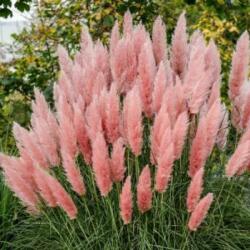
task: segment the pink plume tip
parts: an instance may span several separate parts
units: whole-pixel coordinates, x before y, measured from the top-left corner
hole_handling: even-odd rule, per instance
[[[143,213],[151,209],[152,203],[152,199],[151,180],[151,176],[149,166],[148,168],[148,165],[144,167],[139,177],[139,179],[137,187],[137,204],[140,212]]]

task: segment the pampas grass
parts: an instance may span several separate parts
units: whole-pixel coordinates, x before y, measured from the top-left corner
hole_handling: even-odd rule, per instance
[[[250,217],[247,193],[249,189],[249,133],[245,98],[233,99],[233,105],[243,106],[244,123],[240,112],[233,123],[237,130],[233,128],[219,97],[220,62],[215,44],[211,42],[207,46],[201,34],[197,32],[187,41],[185,14],[181,14],[173,39],[170,57],[164,44],[165,37],[161,32],[166,28],[159,17],[154,24],[153,41],[142,25],[134,26],[131,15],[128,11],[124,17],[123,34],[120,34],[118,24],[113,28],[109,50],[99,42],[92,41],[87,29],[83,30],[81,38],[81,49],[72,60],[64,48],[59,47],[58,51],[61,70],[58,83],[54,87],[55,113],[50,110],[42,95],[37,90],[33,110],[31,128],[25,129],[15,123],[13,131],[17,141],[18,157],[1,155],[0,162],[6,183],[21,201],[29,214],[25,214],[18,209],[18,227],[9,226],[1,243],[5,248],[58,249],[152,249],[156,248],[175,249],[249,249],[249,228]],[[4,200],[10,195],[7,191],[3,198],[3,206],[12,206]],[[231,131],[229,140],[227,143],[227,130]],[[14,197],[13,204],[20,209]],[[2,214],[6,215],[6,209],[2,207]],[[242,83],[242,88],[248,86]],[[239,154],[243,149],[244,155]]]

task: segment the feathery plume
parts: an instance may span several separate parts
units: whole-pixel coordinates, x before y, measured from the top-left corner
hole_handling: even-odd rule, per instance
[[[90,104],[86,109],[85,115],[87,124],[86,128],[87,130],[88,136],[92,142],[95,140],[96,135],[99,131],[101,133],[103,132],[102,119],[100,107],[99,102],[99,100],[97,96],[95,96]]]
[[[241,108],[241,117],[240,124],[241,128],[245,129],[246,128],[249,126],[250,122],[250,87],[249,89],[250,81],[248,87],[249,88],[245,95],[244,101],[242,101]]]
[[[116,182],[122,181],[124,177],[125,171],[126,170],[125,168],[124,157],[125,149],[123,146],[123,140],[121,137],[114,142],[113,146],[113,150],[112,152],[110,165],[111,169],[111,176],[113,181]]]
[[[148,38],[146,42],[144,44],[139,56],[138,71],[140,80],[139,84],[140,88],[141,99],[142,98],[143,109],[147,117],[151,117],[152,113],[152,99],[153,83],[156,71],[155,59],[154,58],[151,40]]]
[[[41,148],[43,152],[46,156],[47,160],[49,161],[51,165],[57,165],[61,162],[60,161],[58,154],[58,147],[57,143],[55,139],[53,139],[53,135],[49,132],[51,131],[50,127],[46,121],[41,119],[34,121],[33,125],[34,133]]]
[[[229,79],[229,96],[231,100],[234,100],[240,93],[240,89],[244,82],[247,76],[248,71],[249,59],[249,36],[247,31],[245,31],[241,36],[237,42],[236,49],[234,53],[233,52],[232,66]]]
[[[194,38],[193,44],[190,45],[190,52],[189,59],[183,81],[185,92],[186,99],[190,99],[195,87],[198,91],[200,86],[199,83],[205,80],[200,78],[204,75],[205,69],[204,49],[205,50],[204,40],[202,36],[198,36],[195,40]]]
[[[177,75],[176,78],[176,82],[174,88],[175,107],[176,111],[176,116],[177,116],[184,112],[187,112],[188,110],[186,98],[185,99],[184,87],[179,77]]]
[[[239,143],[235,151],[231,157],[230,158],[226,166],[226,174],[229,178],[234,176],[237,172],[242,171],[247,168],[248,165],[250,160],[250,142],[249,140],[245,142]]]
[[[43,178],[45,182],[47,182],[49,188],[52,192],[52,194],[55,199],[58,206],[60,207],[66,212],[70,219],[75,219],[77,214],[77,209],[72,199],[68,193],[67,193],[63,187],[59,182],[59,181],[44,170],[42,169],[40,169],[40,174],[43,175]]]
[[[191,181],[191,182],[188,188],[187,197],[187,206],[188,212],[192,212],[195,208],[200,199],[203,188],[203,181],[204,169],[202,166],[196,173]]]
[[[165,131],[169,130],[171,127],[170,119],[168,113],[167,113],[165,105],[162,105],[160,110],[155,117],[155,119],[153,125],[151,129],[151,160],[152,164],[158,163],[157,162],[157,160],[159,155],[160,145],[162,140],[163,134],[164,136]]]
[[[214,146],[219,129],[221,121],[222,112],[221,105],[219,100],[216,100],[208,112],[205,119],[206,119],[206,128],[207,128],[206,132],[208,136],[207,137],[207,144],[206,142],[207,148],[207,155],[210,155]]]
[[[81,38],[80,40],[81,50],[87,50],[88,48],[93,47],[93,42],[91,36],[89,32],[89,30],[87,26],[84,26],[81,31]]]
[[[197,205],[192,213],[188,223],[188,226],[189,230],[194,231],[198,230],[197,229],[205,218],[211,205],[213,201],[213,195],[212,193],[208,193],[205,197],[203,197]]]
[[[35,136],[33,131],[29,131],[22,127],[18,124],[14,122],[13,129],[13,133],[15,138],[17,142],[17,146],[19,150],[25,149],[27,153],[30,157],[35,165],[36,164],[37,164],[45,168],[49,167],[48,160],[47,162],[46,157],[41,149],[39,144],[38,144]]]
[[[217,136],[216,141],[216,143],[217,145],[220,150],[224,150],[227,142],[227,138],[229,131],[229,114],[224,104],[222,107],[221,119],[220,126]]]
[[[173,166],[174,158],[174,150],[172,142],[166,149],[164,155],[160,156],[158,162],[157,170],[155,180],[155,190],[158,192],[165,192],[166,189],[170,180]]]
[[[71,108],[63,100],[61,104],[61,97],[59,100],[58,116],[59,118],[59,126],[60,144],[61,150],[60,148],[61,153],[66,152],[72,156],[73,157],[74,157],[77,151],[77,142],[76,133],[73,122],[74,121],[73,112]]]
[[[155,178],[155,187],[156,191],[161,192],[165,192],[166,189],[170,180],[173,168],[174,158],[174,146],[172,140],[171,129],[172,128],[168,127],[162,136],[159,151],[159,155],[157,161],[158,165],[157,166],[157,170]]]
[[[140,154],[142,145],[142,114],[141,101],[137,85],[133,87],[133,88],[127,95],[125,99],[123,114],[124,118],[124,127],[127,139],[133,153],[137,156]]]
[[[117,92],[115,84],[112,84],[111,88],[107,96],[105,104],[105,130],[107,137],[108,141],[111,143],[118,139],[119,135],[119,120],[120,118],[119,113],[120,109],[119,104],[119,97],[117,94]]]
[[[56,207],[57,205],[55,197],[54,197],[52,192],[46,180],[46,178],[44,178],[44,173],[40,167],[35,167],[34,170],[33,176],[38,189],[39,194],[40,194],[43,199],[47,204],[50,207]]]
[[[177,23],[172,39],[171,60],[171,65],[176,74],[180,76],[181,80],[183,77],[183,75],[186,69],[185,69],[187,61],[188,45],[187,41],[186,26],[185,12],[183,12],[180,16]]]
[[[166,33],[166,29],[165,25],[162,20],[160,16],[158,16],[155,21],[154,21],[152,34],[153,48],[155,60],[157,64],[158,65],[161,61],[165,61],[167,57],[167,48]]]
[[[167,85],[166,70],[163,62],[160,62],[158,70],[154,80],[154,86],[152,95],[153,101],[152,105],[153,107],[153,112],[157,113],[159,111],[162,104],[163,97],[166,90]]]
[[[73,189],[76,193],[80,195],[84,195],[86,193],[85,184],[84,184],[82,175],[81,175],[80,171],[76,165],[74,158],[72,155],[68,154],[67,151],[62,151],[63,167],[65,171],[67,178]]]
[[[189,169],[188,173],[190,177],[193,177],[198,170],[204,166],[207,158],[207,144],[206,146],[207,140],[208,135],[207,132],[206,122],[205,118],[202,118],[199,122],[195,137],[192,142],[189,159]]]
[[[120,205],[119,203],[120,209],[120,213],[124,224],[128,224],[131,222],[133,209],[132,193],[131,188],[131,178],[132,177],[128,176],[123,186],[122,191],[120,195]]]
[[[174,151],[175,159],[179,159],[181,155],[188,129],[188,119],[187,112],[184,112],[180,114],[177,119],[173,129],[173,136],[172,134],[173,139]]]
[[[93,169],[94,171],[97,185],[100,191],[102,196],[107,196],[110,191],[112,187],[111,173],[110,168],[110,164],[108,156],[108,150],[104,137],[102,133],[98,132],[92,146],[93,151],[92,156]]]
[[[218,50],[213,39],[211,41],[210,39],[208,46],[206,50],[205,57],[205,69],[207,70],[208,68],[212,69],[211,80],[212,83],[214,83],[219,80],[220,76],[221,68],[220,55]]]
[[[129,10],[127,10],[124,16],[123,25],[123,34],[126,35],[130,35],[132,33],[133,27],[133,21],[132,16]]]
[[[89,164],[91,163],[91,154],[92,154],[90,142],[88,135],[87,136],[86,121],[84,115],[80,108],[80,103],[78,100],[78,102],[74,104],[74,125],[76,134],[77,142],[78,142],[79,148],[83,156],[86,163]]]
[[[110,51],[111,55],[113,55],[115,51],[117,45],[120,39],[119,26],[118,22],[116,21],[114,26],[113,26],[111,34],[110,43],[109,48],[110,46]]]
[[[149,166],[148,168],[148,165],[144,167],[139,177],[139,180],[137,186],[137,204],[140,212],[143,213],[151,209],[152,203],[152,199],[151,180],[151,176]]]
[[[59,45],[57,51],[59,62],[60,67],[61,71],[64,71],[70,79],[71,75],[71,72],[73,64],[72,60],[70,58],[66,49],[61,45]]]
[[[38,204],[38,198],[31,184],[31,180],[27,179],[26,172],[26,170],[21,168],[20,159],[0,154],[0,165],[1,165],[3,169],[3,173],[7,186],[10,188],[26,207],[34,212],[38,212],[37,206]]]
[[[143,46],[146,41],[147,38],[149,34],[146,32],[145,27],[141,24],[137,24],[139,25],[136,25],[133,31],[133,45],[137,60],[138,58],[140,53]]]
[[[222,79],[218,78],[218,80],[213,83],[209,97],[207,103],[208,108],[211,108],[215,101],[219,100],[220,98],[220,80]]]

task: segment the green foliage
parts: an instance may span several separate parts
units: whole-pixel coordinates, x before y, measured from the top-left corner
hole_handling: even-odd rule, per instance
[[[10,0],[0,0],[0,17],[7,18],[13,16],[12,10],[11,9],[12,5],[12,1]],[[31,10],[30,9],[30,5],[32,1],[33,0],[19,0],[15,1],[14,7],[18,10],[22,12]]]

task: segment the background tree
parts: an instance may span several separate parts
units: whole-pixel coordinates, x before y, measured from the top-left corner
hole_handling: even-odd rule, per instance
[[[9,0],[0,0],[0,17],[7,18],[13,16],[13,14],[11,8],[13,4],[13,1]],[[14,4],[15,9],[22,12],[31,10],[30,9],[30,7],[32,0],[16,0]]]

